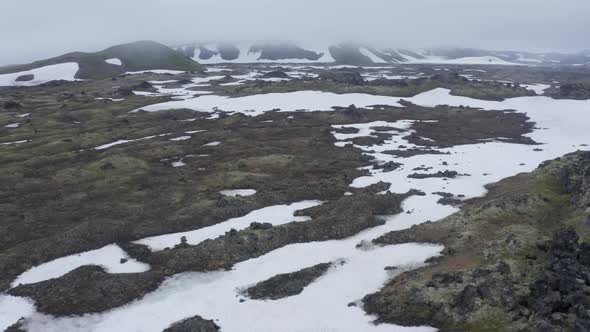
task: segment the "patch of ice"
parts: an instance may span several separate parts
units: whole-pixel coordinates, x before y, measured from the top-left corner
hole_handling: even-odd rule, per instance
[[[136,90],[132,91],[134,95],[140,96],[155,97],[165,96],[167,94],[157,92],[141,91],[134,91]]]
[[[207,131],[205,130],[196,130],[192,131],[186,131],[185,133],[189,134],[193,134]]]
[[[123,101],[126,99],[122,98],[109,98],[97,97],[99,98],[94,98],[94,100],[109,100],[115,102]]]
[[[32,140],[28,140],[29,139],[25,140],[21,140],[9,142],[0,143],[0,145],[5,145],[20,144],[29,142]]]
[[[230,69],[223,67],[208,67],[207,66],[206,71],[211,73],[218,72],[231,72],[231,69]]]
[[[30,113],[24,113],[22,114],[16,115],[16,117],[23,118],[28,117],[32,114]]]
[[[122,65],[122,61],[120,59],[116,58],[109,58],[111,59],[106,59],[105,62],[110,64],[120,66]]]
[[[203,146],[217,146],[221,144],[222,143],[218,141],[214,141],[214,142],[207,143],[202,145]]]
[[[552,86],[545,84],[521,84],[521,86],[525,87],[525,88],[533,91],[538,95],[542,95],[546,89],[547,89]]]
[[[180,137],[175,137],[168,140],[172,141],[180,141],[187,140],[191,138],[191,136],[178,136]]]
[[[20,123],[13,123],[11,124],[6,125],[3,127],[10,128],[16,128],[20,127]]]
[[[147,238],[134,242],[136,243],[146,245],[153,251],[159,251],[180,243],[180,238],[184,236],[189,244],[197,244],[208,239],[212,239],[224,234],[232,228],[239,230],[249,227],[252,222],[257,222],[262,223],[267,222],[276,226],[292,222],[299,222],[308,221],[310,217],[294,216],[295,211],[301,210],[322,204],[320,201],[302,201],[286,205],[279,205],[266,207],[261,209],[255,210],[244,216],[230,219],[224,222],[192,231],[169,234]]]
[[[136,139],[126,140],[120,140],[102,145],[99,146],[94,148],[96,150],[103,150],[111,147],[114,146],[128,143],[133,142],[150,139],[158,137],[161,137],[171,135],[171,133],[164,133],[166,134],[161,134],[144,137]]]
[[[187,164],[183,162],[182,159],[178,161],[176,161],[171,163],[172,166],[176,168],[177,167],[181,167],[186,165]]]
[[[129,273],[144,272],[149,270],[149,265],[137,261],[131,258],[117,245],[112,244],[98,249],[63,257],[47,262],[29,269],[18,277],[11,283],[11,287],[15,287],[21,284],[29,284],[59,277],[79,267],[86,265],[96,265],[103,266],[108,273]],[[121,264],[121,259],[125,259],[128,261]]]
[[[234,189],[232,190],[226,190],[220,191],[221,194],[226,196],[230,196],[234,197],[239,196],[250,196],[255,194],[256,192],[256,190],[252,189]]]
[[[64,63],[45,66],[26,71],[0,75],[0,86],[34,86],[54,80],[61,80],[74,81],[76,80],[75,76],[79,69],[78,63],[74,62]],[[34,75],[33,79],[29,81],[16,81],[17,78],[24,75]]]

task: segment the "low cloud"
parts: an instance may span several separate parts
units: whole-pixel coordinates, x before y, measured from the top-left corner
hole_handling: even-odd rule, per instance
[[[236,41],[288,40],[315,44],[334,43],[344,41],[358,41],[380,46],[412,48],[448,46],[541,51],[576,51],[589,48],[587,33],[590,29],[590,0],[503,0],[487,1],[465,0],[421,0],[405,1],[379,0],[352,1],[332,0],[313,1],[259,0],[103,0],[99,1],[57,0],[49,1],[19,0],[3,2],[0,7],[4,14],[0,22],[1,41],[0,64],[22,63],[77,50],[94,51],[119,43],[145,39],[150,39],[170,44],[183,42],[217,40]]]

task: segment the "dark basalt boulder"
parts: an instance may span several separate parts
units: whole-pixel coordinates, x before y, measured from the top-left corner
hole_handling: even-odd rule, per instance
[[[215,332],[220,331],[220,327],[212,320],[207,320],[199,316],[194,316],[172,324],[170,327],[169,327],[162,331],[165,332]]]
[[[17,77],[15,81],[19,82],[32,81],[34,79],[34,75],[32,74],[25,74],[27,75],[22,75]]]

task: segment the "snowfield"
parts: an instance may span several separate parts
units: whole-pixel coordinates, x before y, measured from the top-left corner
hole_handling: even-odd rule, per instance
[[[379,104],[384,104],[396,106],[400,106],[397,102],[400,98],[395,97],[377,96],[357,93],[353,94],[337,94],[328,92],[314,91],[300,91],[289,93],[273,93],[233,98],[214,95],[202,96],[198,98],[167,102],[142,107],[141,109],[145,111],[157,111],[171,109],[180,109],[184,108],[202,112],[215,112],[216,108],[228,112],[238,112],[253,116],[259,115],[267,111],[278,109],[285,111],[301,111],[330,110],[334,106],[340,106],[344,107],[354,104],[358,107],[364,107]]]
[[[54,80],[61,80],[74,81],[76,80],[75,76],[79,69],[78,63],[72,62],[68,63],[64,63],[45,66],[27,71],[0,75],[0,86],[34,86]],[[17,78],[24,75],[33,75],[33,79],[26,81],[17,81]]]
[[[232,270],[200,273],[182,273],[169,278],[155,291],[127,305],[99,314],[57,318],[35,312],[31,302],[7,296],[0,296],[0,330],[22,316],[27,317],[25,327],[30,331],[161,331],[175,321],[196,315],[213,320],[226,332],[246,330],[299,332],[304,331],[435,331],[429,327],[405,327],[387,324],[373,325],[374,317],[365,314],[361,307],[347,305],[378,289],[395,274],[421,266],[427,258],[439,255],[443,247],[435,245],[410,243],[400,245],[355,247],[390,231],[404,229],[429,220],[435,221],[457,212],[458,208],[437,204],[439,197],[431,192],[442,191],[465,195],[466,199],[486,194],[485,185],[522,172],[532,171],[540,162],[580,149],[588,151],[590,142],[590,100],[557,100],[540,96],[514,98],[501,101],[487,101],[451,95],[448,89],[436,89],[405,100],[422,106],[463,105],[489,110],[513,109],[527,114],[536,124],[536,129],[527,136],[544,145],[536,146],[504,143],[494,140],[442,149],[445,155],[421,155],[405,158],[384,154],[384,150],[415,147],[403,138],[412,132],[413,121],[377,122],[346,125],[361,130],[356,134],[333,134],[339,147],[349,143],[353,137],[372,135],[374,126],[390,126],[394,136],[381,145],[358,146],[381,162],[395,161],[404,165],[392,172],[370,169],[370,175],[355,179],[350,186],[360,188],[381,181],[392,183],[391,190],[401,194],[413,188],[424,191],[427,196],[413,196],[403,201],[403,210],[412,212],[382,217],[386,223],[345,239],[288,245],[265,255],[236,264]],[[141,108],[148,111],[183,108],[211,113],[214,106],[226,111],[256,115],[275,109],[286,111],[304,110],[328,110],[333,106],[355,104],[360,107],[381,104],[397,106],[400,98],[357,94],[335,94],[316,91],[303,91],[233,98],[209,96],[152,105]],[[178,244],[182,235],[192,244],[221,235],[230,228],[245,228],[253,221],[278,223],[314,221],[293,216],[293,212],[306,206],[321,204],[315,200],[288,205],[267,207],[213,226],[187,232],[157,236],[138,241],[157,251]],[[292,272],[314,265],[340,260],[345,263],[333,267],[298,295],[273,301],[243,300],[241,290],[278,274]],[[35,267],[21,275],[14,283],[52,278],[81,263],[101,263],[113,270],[123,252],[105,252],[105,248],[76,255],[85,259],[75,260],[69,256]],[[411,179],[407,177],[417,167],[423,165],[433,167],[428,173],[453,169],[463,175],[453,178]],[[130,266],[137,270],[149,268],[138,263]],[[396,271],[384,271],[385,266],[398,266]],[[60,265],[54,262],[64,260]]]

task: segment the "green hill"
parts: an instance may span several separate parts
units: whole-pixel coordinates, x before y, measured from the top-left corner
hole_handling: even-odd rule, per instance
[[[79,70],[76,74],[76,78],[83,79],[101,79],[116,76],[125,72],[158,69],[189,71],[199,71],[203,69],[198,63],[166,46],[156,42],[150,41],[140,41],[132,43],[124,44],[111,47],[102,51],[93,53],[75,52],[66,54],[53,58],[34,62],[29,64],[4,67],[0,68],[0,74],[4,74],[25,71],[49,65],[71,62],[77,62],[79,65]],[[122,65],[109,64],[105,60],[115,58],[121,60]]]

